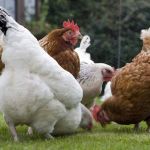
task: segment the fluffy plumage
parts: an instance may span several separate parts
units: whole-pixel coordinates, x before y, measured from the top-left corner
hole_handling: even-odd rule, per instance
[[[96,115],[97,121],[98,121],[103,125],[112,122],[110,121],[114,121],[120,124],[136,124],[144,120],[146,121],[148,126],[148,130],[149,130],[150,122],[150,29],[147,30],[142,30],[141,37],[143,41],[143,47],[141,51],[132,61],[132,62],[127,64],[122,68],[118,71],[112,79],[112,97],[108,98],[101,106],[97,112]]]
[[[75,133],[77,128],[79,128],[79,127],[87,130],[91,130],[93,126],[93,118],[91,113],[84,105],[80,103],[80,104],[76,105],[78,106],[74,108],[67,111],[66,115],[61,119],[57,122],[54,128],[54,130],[52,134],[55,135],[64,135],[71,134]],[[29,127],[28,130],[28,134],[31,135],[33,134],[33,131],[31,127]]]
[[[72,109],[68,110],[67,114],[64,116],[66,117],[64,117],[57,122],[54,128],[53,134],[56,135],[63,135],[74,133],[79,126],[81,121],[82,114],[80,113],[82,113],[81,110],[81,106],[79,103],[77,106]]]
[[[62,135],[71,134],[75,132],[78,127],[80,127],[84,129],[91,130],[93,126],[93,118],[91,113],[84,105],[80,103],[78,106],[70,110],[65,117],[57,122],[54,128],[53,134],[56,135]]]
[[[78,106],[82,98],[82,89],[78,83],[71,74],[60,67],[56,61],[52,58],[40,47],[39,43],[35,37],[26,29],[13,20],[13,18],[7,15],[1,7],[0,12],[0,21],[1,31],[4,35],[4,42],[5,44],[2,55],[2,61],[5,65],[4,71],[0,77],[0,105],[6,121],[9,127],[14,138],[14,140],[19,140],[15,129],[15,125],[20,124],[25,124],[29,125],[40,133],[50,136],[54,128],[54,126],[61,118],[65,116],[68,109],[74,108]]]
[[[87,130],[91,130],[93,126],[93,117],[90,111],[89,112],[89,108],[88,110],[83,104],[81,104],[81,108],[82,116],[80,124],[80,127]]]

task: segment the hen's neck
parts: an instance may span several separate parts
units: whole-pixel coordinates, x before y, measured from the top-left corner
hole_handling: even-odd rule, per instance
[[[40,45],[52,56],[53,56],[61,52],[67,50],[65,49],[73,51],[73,46],[68,42],[64,41],[64,39],[60,37],[56,38],[47,36],[45,37],[41,40],[40,41]]]

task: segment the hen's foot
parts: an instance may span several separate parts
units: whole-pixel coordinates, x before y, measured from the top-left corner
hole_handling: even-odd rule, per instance
[[[18,142],[19,140],[16,130],[15,126],[13,122],[8,116],[4,116],[4,118],[6,122],[6,123],[8,126],[12,135],[15,142]]]
[[[32,127],[28,127],[27,135],[32,136],[33,136],[33,131]]]
[[[139,131],[140,127],[140,124],[138,122],[136,125],[135,123],[133,130],[135,131]]]
[[[150,117],[146,119],[147,127],[146,131],[149,133],[150,133]]]
[[[49,133],[46,133],[45,136],[46,140],[53,139],[55,138]]]

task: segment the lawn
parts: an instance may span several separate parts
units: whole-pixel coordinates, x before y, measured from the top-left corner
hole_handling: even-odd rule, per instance
[[[149,150],[150,148],[150,134],[146,133],[145,129],[146,127],[145,123],[142,123],[142,125],[140,131],[136,132],[132,131],[133,126],[123,126],[116,124],[112,123],[114,124],[109,125],[105,128],[103,128],[98,124],[95,123],[93,130],[90,132],[79,130],[76,134],[68,136],[59,137],[55,137],[55,139],[51,140],[46,140],[41,136],[37,134],[36,133],[33,137],[29,137],[26,133],[27,127],[25,126],[19,126],[17,129],[20,138],[20,142],[17,143],[13,142],[12,138],[3,119],[1,114],[0,119],[0,150],[17,150],[23,150],[21,149],[30,150],[39,150],[43,149],[50,150]]]

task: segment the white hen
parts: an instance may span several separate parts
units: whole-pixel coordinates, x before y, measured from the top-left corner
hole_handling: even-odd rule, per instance
[[[78,127],[80,127],[84,129],[90,130],[92,128],[93,124],[93,120],[91,112],[83,105],[81,103],[74,108],[67,111],[66,115],[60,120],[57,122],[54,128],[53,134],[56,135],[60,135],[71,134],[75,132]],[[93,62],[90,59],[90,54],[87,54],[84,49],[86,49],[90,44],[89,45],[90,40],[89,36],[84,36],[82,41],[81,42],[80,47],[78,51],[81,55],[79,55],[80,59],[83,55],[84,59],[90,62],[90,61]],[[28,131],[29,134],[32,134],[33,132],[31,128],[29,128]],[[81,50],[82,48],[83,52]]]
[[[79,75],[77,78],[77,79],[81,86],[83,90],[83,97],[82,102],[85,106],[89,108],[93,105],[94,101],[94,98],[100,94],[101,93],[102,85],[104,81],[108,81],[113,76],[114,70],[112,67],[106,64],[102,63],[94,63],[91,59],[90,54],[86,52],[86,50],[90,45],[90,38],[88,35],[84,36],[80,44],[80,47],[75,49],[78,54],[80,59],[80,70]]]
[[[79,75],[77,79],[81,86],[83,90],[83,96],[82,103],[88,108],[89,108],[93,105],[94,101],[94,98],[100,94],[102,89],[102,85],[104,81],[109,81],[112,77],[114,74],[114,68],[106,64],[100,63],[96,63],[92,64],[82,63],[80,67],[80,70]]]
[[[3,8],[0,8],[0,23],[1,31],[4,35],[4,42],[5,44],[2,55],[2,60],[5,65],[5,68],[0,77],[0,105],[6,121],[10,129],[15,141],[17,141],[18,137],[16,131],[15,126],[19,124],[25,124],[29,125],[36,130],[41,133],[47,136],[51,137],[50,133],[52,133],[54,126],[61,118],[65,116],[68,109],[76,108],[79,104],[82,98],[83,93],[81,87],[71,74],[58,65],[58,63],[45,52],[40,46],[37,40],[27,29],[15,22],[13,18],[7,14]]]

